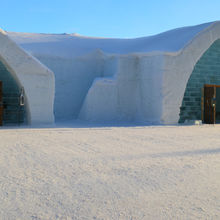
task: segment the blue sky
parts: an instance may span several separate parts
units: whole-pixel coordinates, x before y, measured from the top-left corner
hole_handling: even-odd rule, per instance
[[[220,20],[220,0],[133,0],[1,0],[0,25],[1,28],[8,31],[27,32],[50,33],[78,33],[82,35],[92,36],[107,37],[128,38],[146,36],[156,34],[171,29],[179,27],[193,25],[218,20]]]

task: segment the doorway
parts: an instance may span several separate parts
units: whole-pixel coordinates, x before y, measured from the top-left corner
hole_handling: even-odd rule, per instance
[[[211,85],[205,84],[204,87],[204,92],[202,100],[202,108],[205,108],[201,110],[204,114],[203,118],[203,122],[207,124],[211,124],[220,123],[220,85]]]
[[[24,89],[20,86],[19,86],[17,82],[11,73],[2,62],[1,60],[0,63],[0,113],[0,126],[3,125],[19,125],[25,123],[25,108],[24,103],[21,103],[21,94],[25,95],[24,94]]]
[[[0,81],[0,126],[4,125],[3,124],[3,98],[2,85],[2,81]]]

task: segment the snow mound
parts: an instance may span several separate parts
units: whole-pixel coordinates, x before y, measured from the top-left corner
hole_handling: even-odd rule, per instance
[[[143,53],[155,51],[168,52],[175,52],[181,49],[200,32],[208,27],[214,23],[214,22],[194,26],[186,27],[176,29],[169,31],[153,36],[139,38],[133,39],[122,39],[100,38],[96,38],[80,36],[76,34],[49,34],[27,33],[7,32],[8,36],[18,44],[24,49],[28,51],[34,55],[45,55],[63,57],[67,58],[71,58],[77,56],[81,56],[91,52],[98,49],[102,50],[104,53],[123,54],[134,53],[138,52]]]

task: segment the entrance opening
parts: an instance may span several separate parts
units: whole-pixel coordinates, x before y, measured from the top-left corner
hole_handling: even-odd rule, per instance
[[[207,124],[211,124],[220,123],[220,85],[204,85],[204,93],[202,99],[203,100],[204,100],[202,104],[203,120],[203,122]]]
[[[0,125],[8,125],[10,124],[15,125],[19,124],[24,123],[25,119],[25,110],[24,103],[21,103],[22,92],[22,88],[19,88],[18,84],[17,83],[10,73],[1,61],[0,62]]]
[[[2,83],[0,80],[0,126],[4,125],[3,124],[3,98],[2,87]]]

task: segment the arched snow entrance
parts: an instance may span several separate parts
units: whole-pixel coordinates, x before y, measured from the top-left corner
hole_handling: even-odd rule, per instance
[[[186,120],[201,120],[201,105],[202,89],[204,86],[204,84],[211,84],[220,85],[220,39],[217,39],[202,56],[198,61],[195,66],[191,75],[188,81],[185,91],[181,107],[180,108],[180,114],[179,123],[183,123]]]
[[[8,77],[8,80],[4,79],[3,85],[12,85],[12,91],[18,92],[20,88],[24,88],[25,100],[25,104],[26,116],[28,124],[46,124],[54,122],[54,115],[53,110],[55,85],[53,72],[52,72],[29,54],[22,49],[14,42],[8,37],[6,32],[5,32],[0,29],[0,55],[1,67],[3,68],[3,72],[2,77]],[[12,116],[10,116],[10,117],[12,121]]]

